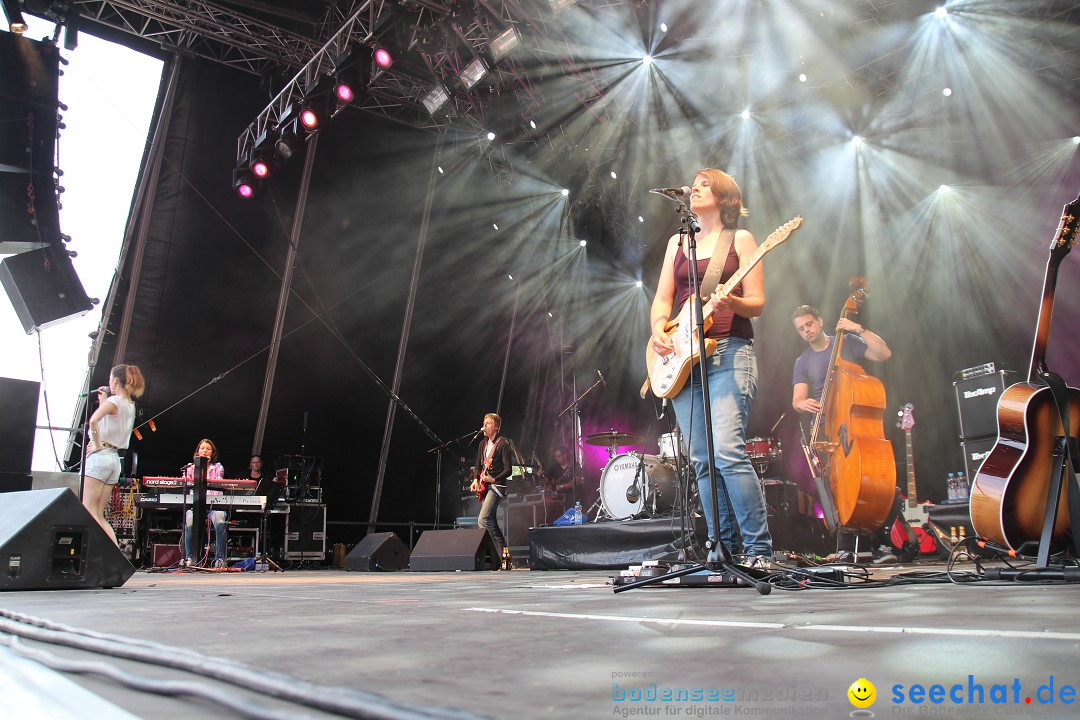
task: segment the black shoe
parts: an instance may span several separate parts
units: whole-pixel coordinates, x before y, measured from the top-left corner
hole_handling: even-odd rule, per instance
[[[878,565],[894,564],[898,562],[898,559],[889,546],[882,545],[874,552],[872,562],[873,564]]]

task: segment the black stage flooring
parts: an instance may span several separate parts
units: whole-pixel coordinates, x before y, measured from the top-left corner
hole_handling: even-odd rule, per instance
[[[183,658],[189,649],[210,657],[196,663],[214,669],[223,658],[248,667],[237,674],[301,693],[309,683],[376,693],[399,705],[367,717],[427,717],[432,707],[495,718],[675,716],[848,717],[854,709],[846,691],[862,677],[876,685],[877,700],[869,709],[876,715],[1077,717],[1076,705],[1063,702],[1080,683],[1077,586],[938,584],[759,593],[747,588],[655,588],[613,593],[609,571],[546,571],[355,574],[336,570],[303,570],[278,573],[136,573],[123,587],[109,590],[29,591],[0,593],[0,608],[107,635],[100,645],[110,653],[123,646],[115,636],[163,644],[149,651],[160,658]],[[328,713],[273,700],[264,692],[242,691],[227,683],[134,661],[22,639],[21,644],[66,658],[103,661],[160,689],[177,680],[213,692],[214,701],[140,693],[94,676],[58,674],[0,647],[0,717],[123,718],[125,712],[142,718],[238,717],[221,705],[221,698],[238,698],[268,707],[259,717],[328,717]],[[933,685],[956,690],[962,702],[908,699],[916,684],[929,694]],[[874,568],[877,577],[943,570],[942,564]],[[1006,702],[992,703],[994,685],[1006,686]],[[324,687],[313,694],[327,699],[336,692]],[[898,684],[906,701],[892,701]],[[650,700],[653,691],[672,699]],[[1052,684],[1055,703],[1046,701]]]

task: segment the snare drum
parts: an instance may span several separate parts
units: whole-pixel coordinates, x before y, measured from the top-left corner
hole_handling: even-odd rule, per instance
[[[685,445],[680,432],[676,431],[677,432],[665,433],[658,438],[659,452],[659,457],[664,461],[675,460],[686,456],[687,454]]]
[[[771,460],[778,456],[778,447],[772,438],[753,437],[746,441],[746,450],[747,454],[751,460],[757,460],[766,459]]]
[[[612,458],[602,472],[600,490],[603,512],[609,518],[615,520],[626,519],[645,510],[661,512],[672,508],[677,488],[675,471],[657,456],[651,455],[641,456],[635,453],[623,453]],[[631,492],[635,484],[635,477],[637,482],[637,492]]]

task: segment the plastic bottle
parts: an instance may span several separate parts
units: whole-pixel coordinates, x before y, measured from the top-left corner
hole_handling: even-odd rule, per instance
[[[581,503],[577,501],[574,506],[573,524],[578,525],[583,524],[584,520],[584,515]]]
[[[267,560],[265,556],[260,555],[256,557],[255,562],[254,568],[256,572],[268,572],[269,569]]]
[[[957,477],[958,499],[967,500],[969,495],[969,487],[967,479],[963,472],[958,472]]]
[[[956,500],[958,495],[955,474],[950,472],[947,477],[947,498],[950,502]]]

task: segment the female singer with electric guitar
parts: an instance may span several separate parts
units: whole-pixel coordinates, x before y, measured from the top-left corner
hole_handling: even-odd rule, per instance
[[[483,468],[478,478],[474,479],[470,485],[470,490],[476,492],[481,502],[481,508],[478,518],[478,525],[487,530],[495,545],[500,557],[505,557],[508,546],[504,536],[498,525],[497,514],[498,505],[506,494],[507,481],[512,472],[512,457],[507,439],[499,434],[501,423],[500,415],[489,413],[484,416],[483,427],[484,438],[480,441],[477,459],[477,467]]]

